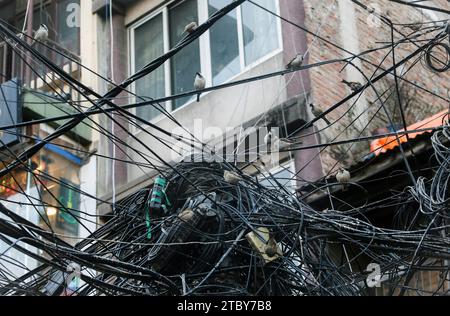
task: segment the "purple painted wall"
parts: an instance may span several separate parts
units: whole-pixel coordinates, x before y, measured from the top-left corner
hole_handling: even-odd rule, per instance
[[[298,174],[297,179],[297,187],[300,188],[303,186],[308,185],[310,182],[314,182],[318,180],[323,177],[322,167],[320,158],[319,154],[321,149],[317,148],[315,149],[311,149],[296,151],[294,156],[295,158],[295,169]],[[317,134],[313,134],[316,129],[315,127],[307,129],[302,132],[294,136],[299,137],[303,137],[299,139],[303,142],[299,147],[305,147],[315,145],[319,142]]]
[[[298,188],[308,184],[308,182],[314,182],[323,177],[322,167],[318,149],[308,149],[294,152],[295,169],[298,174],[297,179],[297,184]],[[284,60],[286,65],[298,53],[304,54],[308,49],[307,44],[307,40],[305,32],[296,26],[282,20],[282,28],[284,52]],[[305,93],[309,95],[311,88],[311,79],[308,71],[299,71],[292,75],[285,76],[285,79],[288,84],[287,89],[288,99]],[[292,22],[297,25],[304,26],[305,17],[305,13],[303,0],[280,0],[280,6],[281,16],[285,19]],[[293,136],[299,137],[306,136],[301,138],[302,146],[316,145],[319,141],[315,135],[309,135],[315,130],[311,128]],[[307,102],[304,97],[299,97],[299,106],[308,106]],[[304,64],[308,64],[308,55],[306,55]],[[303,113],[308,113],[308,111],[303,111]],[[303,119],[308,120],[308,118]]]
[[[300,29],[296,26],[282,20],[282,32],[284,51],[284,58],[285,64],[288,64],[296,54],[300,53],[304,54],[307,50],[307,40],[305,32]],[[281,16],[285,19],[292,22],[297,25],[304,26],[305,16],[305,12],[303,2],[303,0],[280,0],[280,6]],[[294,74],[292,79],[292,75],[285,76],[286,80],[289,84],[287,88],[288,98],[291,98],[300,94],[303,92],[309,92],[311,87],[310,78],[308,71],[299,71]],[[307,59],[307,55],[304,63],[308,63]]]

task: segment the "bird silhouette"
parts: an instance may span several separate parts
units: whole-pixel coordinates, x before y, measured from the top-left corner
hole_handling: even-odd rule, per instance
[[[45,24],[41,24],[38,30],[35,32],[33,45],[38,42],[42,42],[43,43],[47,41],[48,40],[49,32],[48,28]]]
[[[302,54],[298,54],[286,65],[286,69],[294,69],[298,68],[302,66],[304,60],[304,56]]]
[[[266,254],[271,258],[275,257],[278,253],[278,246],[276,240],[271,236],[268,241],[266,245],[265,250]]]
[[[351,177],[351,175],[349,171],[343,168],[340,168],[340,169],[336,175],[336,179],[338,182],[339,183],[343,185],[343,191],[347,191],[347,186],[350,181]]]
[[[190,34],[197,30],[198,26],[196,22],[192,22],[188,24],[185,27],[183,34],[186,34],[184,33]]]
[[[199,73],[197,73],[195,79],[194,84],[194,88],[197,90],[201,90],[205,89],[206,85],[206,81],[204,77]],[[201,101],[200,100],[200,97],[201,93],[200,92],[197,96],[197,102]]]
[[[316,118],[320,118],[324,120],[328,125],[331,125],[331,122],[323,115],[323,111],[315,107],[314,104],[311,103],[310,105],[312,113]]]
[[[233,172],[229,171],[225,171],[224,174],[224,180],[228,183],[232,184],[236,184],[243,179],[239,176],[239,175]]]
[[[350,82],[346,80],[342,80],[342,84],[343,83],[346,85],[354,92],[360,91],[363,87],[363,85],[361,83],[357,82]]]

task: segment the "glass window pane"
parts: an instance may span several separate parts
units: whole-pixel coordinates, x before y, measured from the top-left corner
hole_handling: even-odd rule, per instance
[[[210,29],[211,47],[211,58],[212,68],[213,84],[216,85],[221,84],[240,72],[239,45],[237,19],[236,9],[220,20]],[[232,2],[231,0],[209,0],[209,14],[211,15]]]
[[[177,54],[171,59],[172,79],[172,93],[177,94],[194,90],[194,81],[196,73],[201,71],[199,48],[199,41],[196,40]],[[169,15],[170,43],[171,47],[175,46],[186,34],[183,34],[185,26],[191,22],[195,21],[198,22],[197,0],[187,0],[169,9]],[[186,97],[188,98],[179,99],[174,102],[174,109],[178,108],[195,97]]]
[[[278,42],[278,27],[277,18],[273,15],[247,2],[242,5],[243,32],[246,66],[258,60],[279,47]],[[274,13],[276,10],[275,0],[256,0],[255,2]]]
[[[273,178],[268,175],[267,175],[261,179],[260,184],[267,187],[271,189],[275,189],[275,190],[280,188],[278,184],[278,183],[289,191],[293,191],[295,189],[293,185],[293,181],[294,175],[290,169],[290,165],[283,167],[283,169],[277,172],[272,173]]]
[[[135,29],[134,40],[135,72],[139,71],[144,66],[154,59],[164,54],[163,18],[161,13],[159,15]],[[136,82],[136,94],[141,97],[160,98],[165,96],[165,77],[164,64],[157,69],[157,70]],[[147,120],[150,120],[158,116],[161,112],[153,106],[149,105],[150,106],[140,107],[135,110],[138,116]]]

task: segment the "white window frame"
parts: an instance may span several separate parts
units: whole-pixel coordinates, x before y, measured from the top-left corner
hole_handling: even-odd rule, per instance
[[[168,20],[168,10],[167,6],[153,11],[148,15],[138,21],[128,28],[128,49],[130,56],[128,66],[128,71],[130,75],[135,73],[138,71],[135,66],[135,53],[134,49],[135,45],[135,30],[149,21],[155,18],[161,14],[162,16],[163,31],[164,37],[164,46],[163,50],[164,54],[168,52],[170,48],[169,43]],[[166,96],[171,94],[171,83],[170,76],[171,72],[170,67],[170,60],[164,63],[165,81],[165,94]],[[171,103],[166,101],[166,110],[170,112],[171,110]],[[131,90],[134,94],[136,91],[136,86],[133,82],[131,86]],[[135,96],[133,101],[138,102],[137,98]],[[133,114],[136,114],[136,109],[133,109]],[[157,119],[159,116],[151,120]],[[134,130],[138,130],[135,127]]]
[[[286,162],[281,164],[280,165],[280,166],[270,169],[269,172],[265,172],[261,173],[258,177],[260,182],[261,181],[268,179],[272,174],[272,176],[281,171],[288,170],[291,172],[292,176],[289,182],[291,184],[292,188],[291,193],[295,193],[297,189],[297,182],[294,176],[296,173],[295,164],[294,160],[290,160]]]
[[[163,7],[154,10],[128,27],[128,34],[127,38],[128,46],[128,51],[130,55],[128,66],[128,71],[130,75],[134,74],[137,70],[135,67],[135,53],[134,49],[135,39],[135,30],[160,14],[162,14],[164,39],[164,54],[170,50],[169,25],[169,8],[176,0],[168,1]],[[282,27],[280,19],[276,18],[277,24],[278,48],[262,57],[254,62],[247,65],[245,63],[245,49],[244,44],[241,5],[236,10],[237,20],[240,62],[240,72],[223,83],[224,84],[228,83],[252,69],[279,54],[283,51]],[[200,54],[200,63],[201,67],[200,72],[205,75],[207,82],[207,86],[212,87],[212,68],[210,38],[210,31],[208,30],[199,38]],[[203,23],[209,18],[208,5],[208,0],[197,0],[198,15],[199,23]],[[171,71],[170,60],[164,64],[165,76],[165,96],[172,96]],[[175,113],[180,110],[196,102],[193,100],[187,102],[175,110],[172,101],[166,102],[166,110],[171,113]],[[280,4],[279,0],[275,0],[276,14],[280,15]],[[161,115],[151,119],[151,123],[156,123],[165,117]],[[131,129],[137,134],[142,130],[134,127]],[[131,90],[134,94],[136,90],[134,82],[131,86]],[[136,114],[136,109],[133,109],[133,113]],[[209,94],[209,91],[203,95]],[[134,99],[137,102],[136,96]]]

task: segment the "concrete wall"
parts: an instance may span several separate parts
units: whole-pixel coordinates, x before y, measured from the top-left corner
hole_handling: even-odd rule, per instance
[[[204,96],[200,103],[190,103],[175,111],[173,115],[180,124],[190,131],[194,131],[194,120],[203,120],[202,131],[211,128],[218,128],[223,131],[228,127],[235,127],[273,108],[286,100],[286,92],[284,78],[278,77],[241,86],[215,91]],[[238,77],[237,80],[255,76],[270,72],[283,67],[283,57],[281,53]],[[161,144],[141,131],[137,137],[154,150],[165,160],[171,161],[171,152]],[[168,131],[175,130],[177,126],[166,118],[158,121],[158,126]],[[142,171],[133,167],[129,167],[129,179],[134,179],[142,175]],[[144,150],[136,141],[131,140],[130,145],[137,148]],[[136,160],[141,161],[137,155],[132,155]]]
[[[145,0],[143,1],[139,1],[126,8],[125,24],[128,25],[134,22],[140,18],[144,16],[149,12],[156,9],[157,8],[167,1],[159,0]]]

